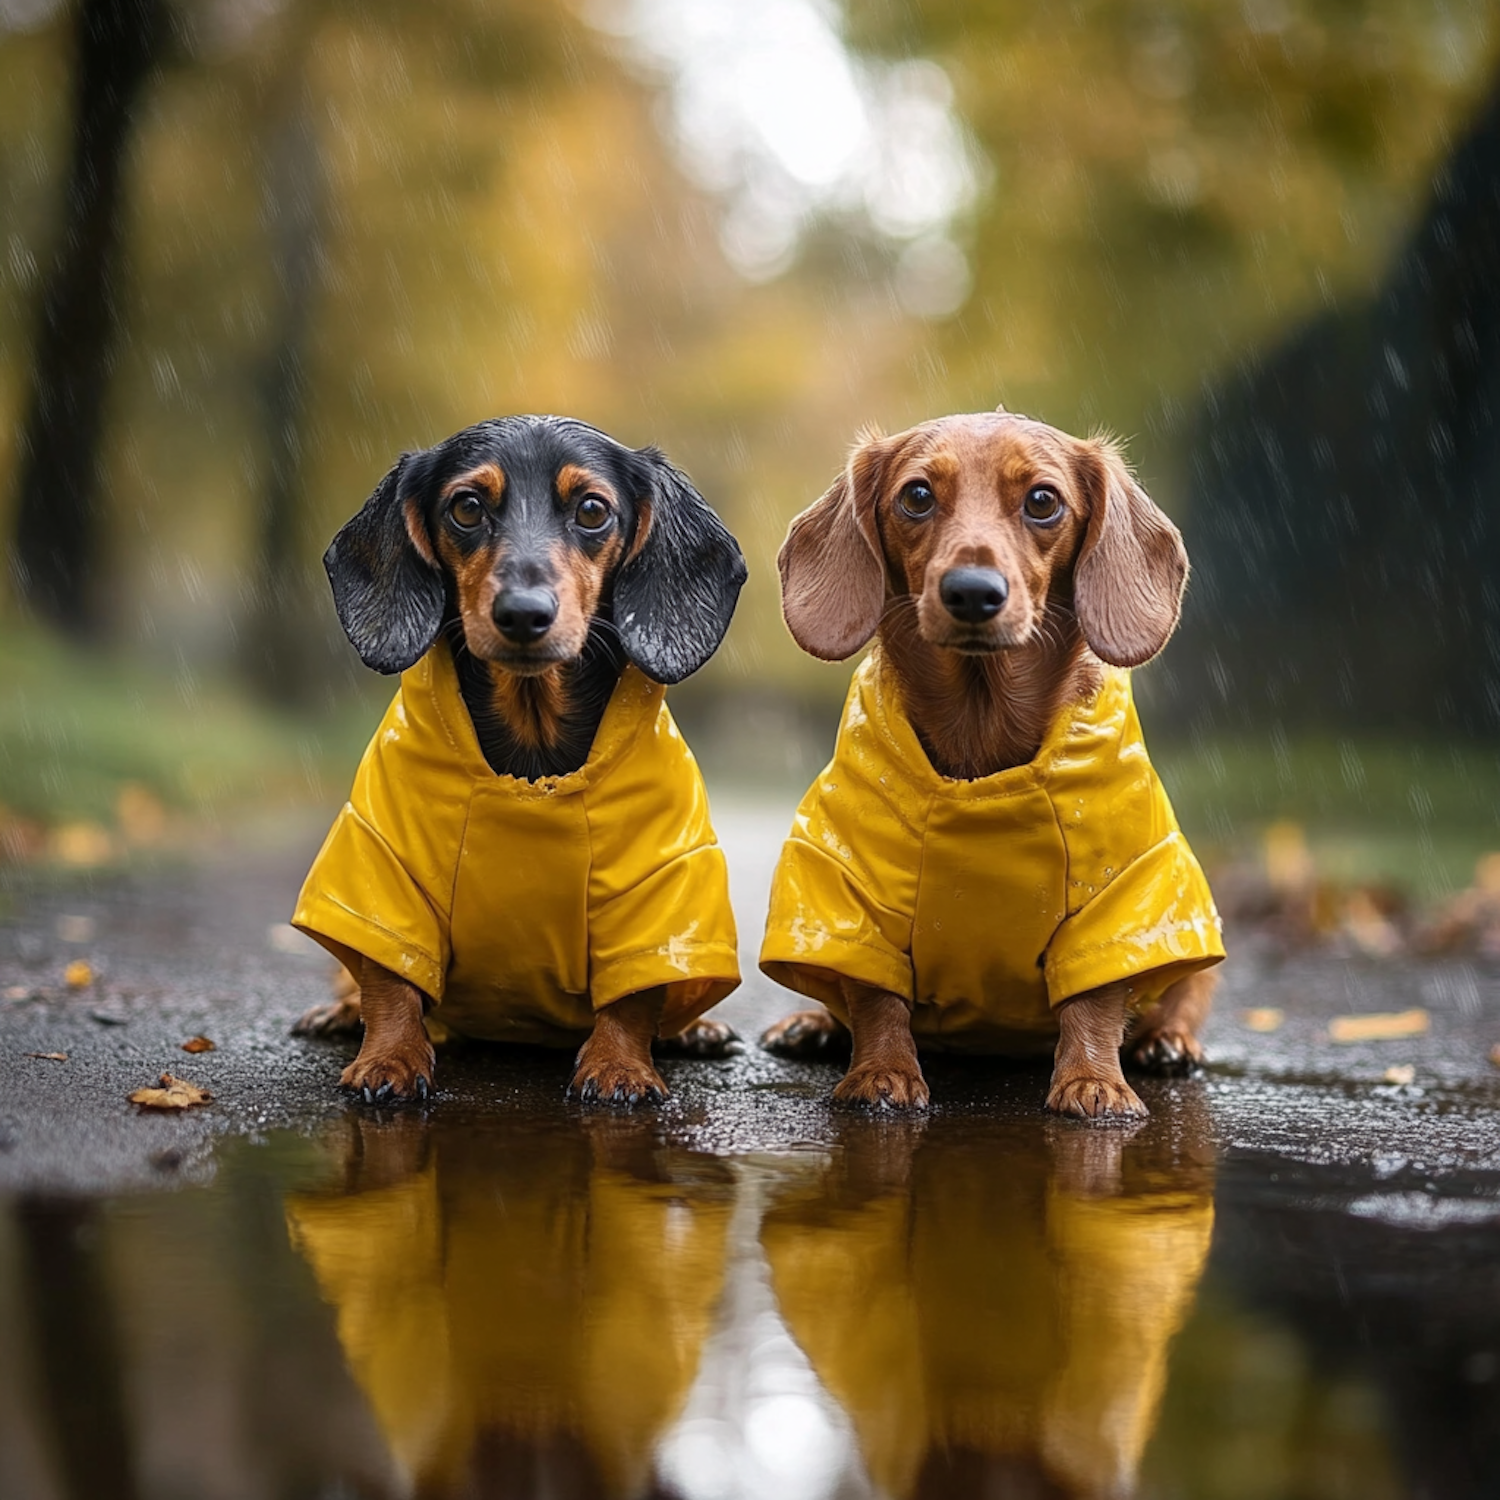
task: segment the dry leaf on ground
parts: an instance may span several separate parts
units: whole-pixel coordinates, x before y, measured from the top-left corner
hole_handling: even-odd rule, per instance
[[[1415,1078],[1415,1067],[1410,1064],[1388,1066],[1383,1075],[1383,1081],[1388,1084],[1402,1086],[1406,1086],[1412,1084]]]
[[[163,1073],[160,1078],[161,1088],[140,1088],[128,1096],[128,1101],[147,1108],[172,1110],[183,1109],[208,1103],[212,1098],[212,1094],[196,1085],[167,1073]]]
[[[1343,1043],[1404,1038],[1427,1033],[1430,1023],[1428,1012],[1420,1007],[1397,1013],[1375,1013],[1336,1017],[1329,1023],[1329,1036],[1332,1041]]]
[[[61,1062],[67,1062],[69,1054],[65,1052],[28,1052],[23,1055],[31,1058]]]
[[[1495,1066],[1500,1067],[1500,1043],[1491,1048],[1489,1055],[1490,1062]]]
[[[1260,1007],[1244,1010],[1241,1014],[1242,1023],[1250,1030],[1261,1033],[1270,1033],[1280,1028],[1284,1020],[1284,1013],[1281,1009],[1273,1007]]]
[[[93,983],[94,973],[90,965],[82,959],[71,961],[64,970],[64,982],[69,988],[78,989],[86,987]]]
[[[181,1044],[181,1050],[193,1054],[197,1054],[209,1052],[216,1050],[216,1044],[206,1036],[196,1035]]]

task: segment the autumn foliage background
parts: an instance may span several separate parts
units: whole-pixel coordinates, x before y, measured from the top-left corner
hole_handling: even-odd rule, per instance
[[[800,185],[783,244],[745,248],[743,219],[778,168],[753,131],[708,163],[693,136],[690,9],[670,1],[450,0],[131,0],[153,37],[123,141],[118,254],[87,563],[61,599],[37,600],[19,541],[41,314],[65,222],[80,27],[103,1],[5,0],[0,22],[0,531],[13,542],[0,608],[0,802],[43,829],[77,818],[120,823],[120,787],[142,787],[166,809],[337,787],[384,692],[341,641],[317,563],[322,548],[399,452],[499,412],[568,411],[635,443],[660,442],[693,476],[743,541],[752,577],[724,650],[681,695],[684,721],[738,775],[800,775],[822,755],[847,672],[801,656],[779,623],[773,559],[789,517],[822,491],[861,423],[893,429],[944,411],[1009,405],[1078,432],[1103,425],[1126,436],[1145,481],[1195,543],[1216,494],[1199,464],[1224,402],[1259,411],[1234,381],[1277,362],[1307,328],[1372,318],[1459,147],[1494,104],[1500,29],[1493,6],[1418,0],[1185,0],[1037,7],[1006,0],[713,5],[723,39],[782,25],[793,60],[809,12],[837,42],[870,107],[901,86],[946,109],[957,185],[942,221],[898,222],[846,183]],[[1185,635],[1143,686],[1183,745],[1182,794],[1218,787],[1223,822],[1317,799],[1319,776],[1357,813],[1410,779],[1411,754],[1444,757],[1418,725],[1328,701],[1204,719],[1159,685],[1201,676],[1207,648]],[[1489,724],[1465,710],[1435,724],[1492,820],[1500,800]],[[1349,355],[1351,443],[1381,420],[1364,402],[1358,356]],[[1327,772],[1344,733],[1358,733],[1363,782]],[[1405,495],[1359,496],[1398,515]],[[1453,793],[1456,820],[1472,821],[1473,798]]]

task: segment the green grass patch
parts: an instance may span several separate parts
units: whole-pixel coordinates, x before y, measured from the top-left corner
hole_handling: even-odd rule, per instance
[[[72,820],[113,821],[123,786],[143,787],[173,812],[220,815],[238,808],[301,804],[341,795],[379,714],[367,704],[351,704],[320,721],[301,720],[269,709],[232,682],[164,668],[161,663],[85,652],[35,628],[0,621],[0,802],[12,812],[50,825]]]
[[[1282,819],[1302,824],[1321,873],[1342,881],[1390,881],[1427,899],[1468,884],[1478,855],[1500,848],[1500,750],[1472,743],[1416,743],[1380,738],[1290,737],[1277,733],[1154,748],[1153,755],[1186,832],[1206,857],[1236,857],[1256,848],[1266,826]]]

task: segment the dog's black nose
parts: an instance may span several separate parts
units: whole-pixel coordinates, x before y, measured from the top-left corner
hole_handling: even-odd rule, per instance
[[[965,567],[952,569],[943,575],[940,585],[940,597],[945,608],[955,619],[968,624],[980,624],[994,617],[1003,607],[1008,596],[1008,585],[1004,576],[993,569]]]
[[[495,601],[491,615],[498,630],[513,644],[529,644],[541,638],[551,627],[557,616],[558,602],[555,594],[548,588],[501,591]]]

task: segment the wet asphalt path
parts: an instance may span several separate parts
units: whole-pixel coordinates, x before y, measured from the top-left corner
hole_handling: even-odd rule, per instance
[[[219,1139],[289,1129],[312,1134],[359,1106],[340,1095],[336,1078],[354,1043],[297,1041],[288,1034],[292,1019],[325,996],[330,965],[320,952],[282,926],[322,827],[312,822],[298,833],[218,852],[200,862],[67,877],[5,871],[0,932],[0,1191],[99,1193],[207,1180]],[[1466,962],[1408,963],[1319,955],[1278,958],[1231,933],[1231,956],[1207,1039],[1212,1064],[1200,1079],[1140,1084],[1159,1131],[1188,1111],[1221,1153],[1353,1168],[1384,1191],[1383,1216],[1500,1218],[1500,1070],[1488,1058],[1500,1035],[1500,968]],[[826,1097],[838,1074],[829,1066],[785,1064],[748,1045],[740,1056],[713,1062],[666,1060],[663,1070],[674,1096],[658,1119],[663,1143],[722,1156],[829,1143],[839,1128]],[[718,799],[717,822],[730,857],[744,948],[745,986],[720,1010],[749,1040],[792,1000],[754,970],[759,914],[791,805]],[[569,1057],[535,1050],[453,1045],[440,1052],[438,1109],[563,1113]],[[936,1110],[944,1116],[1038,1117],[1047,1069],[940,1060],[928,1064]],[[1342,1046],[1328,1039],[1328,1021],[1337,1014],[1404,1010],[1418,1005],[1432,1015],[1427,1036]],[[177,1115],[145,1114],[124,1099],[166,1070],[210,1089],[213,1104]],[[1271,1035],[1251,1032],[1241,1017],[1251,1006],[1282,1009],[1286,1022]],[[62,974],[78,958],[90,964],[95,982],[69,990]],[[212,1038],[217,1050],[190,1057],[179,1044],[198,1033]],[[1390,1068],[1412,1068],[1410,1084],[1385,1081]],[[1448,1190],[1476,1200],[1460,1211],[1446,1205]],[[65,1063],[26,1054],[67,1053]]]

